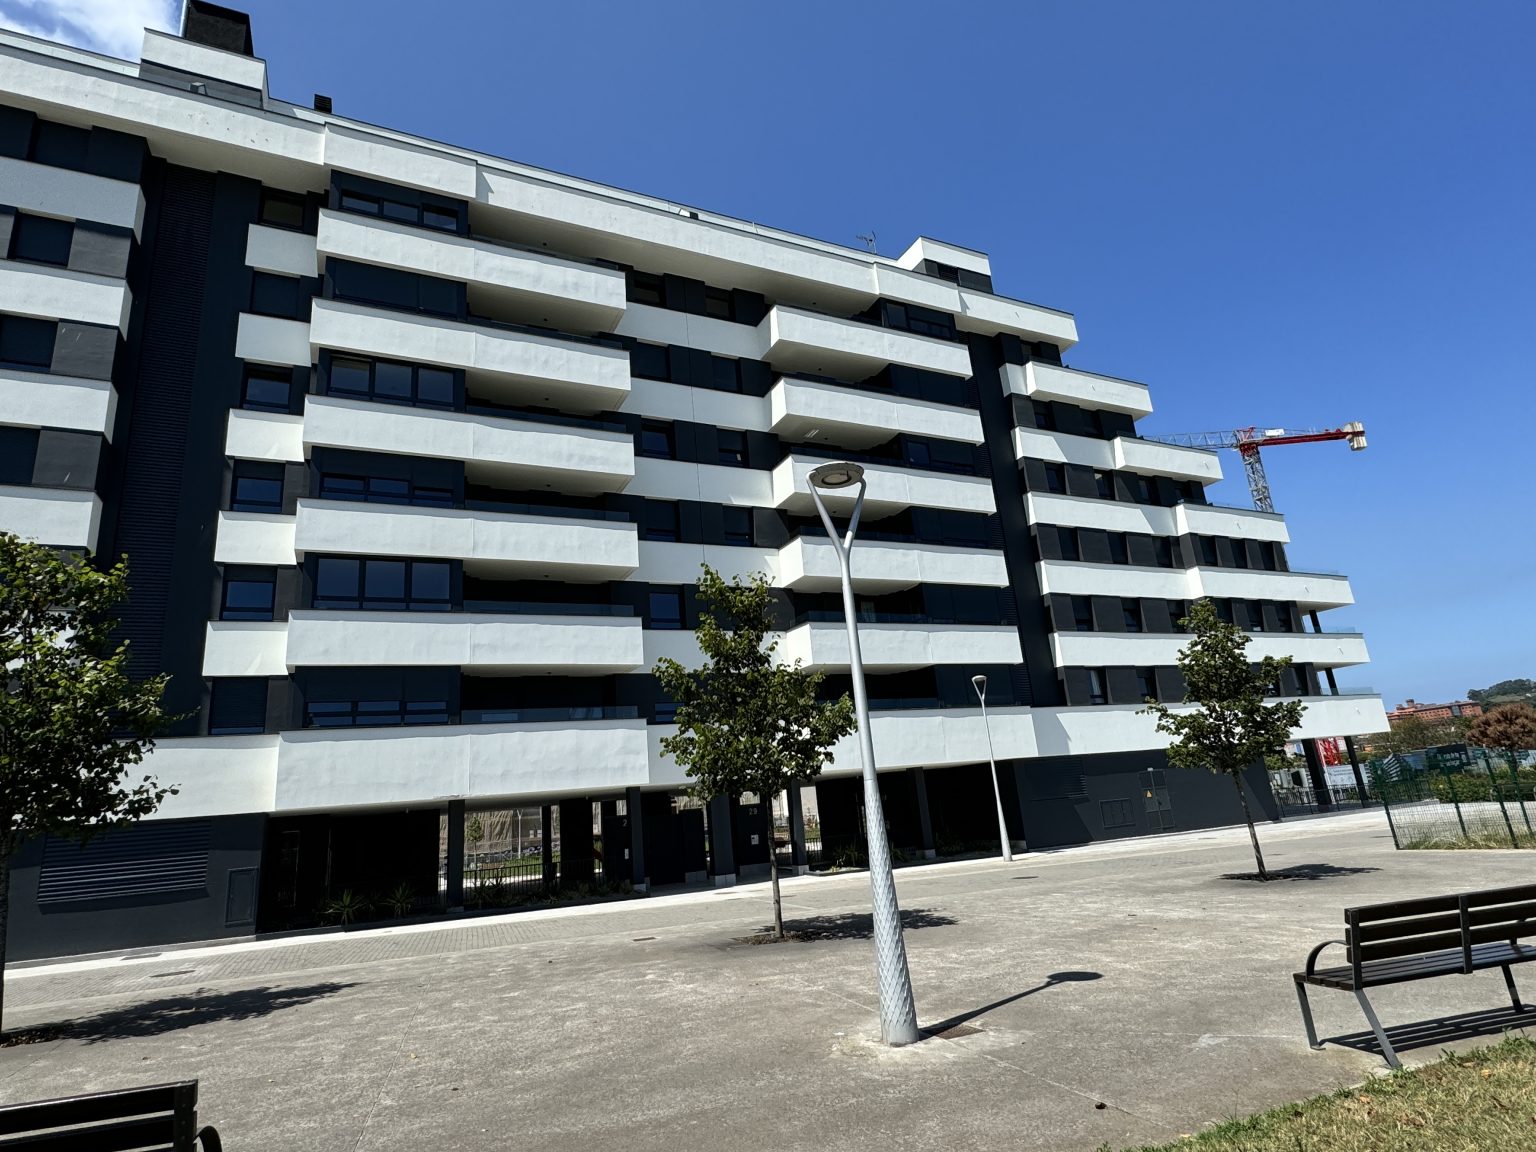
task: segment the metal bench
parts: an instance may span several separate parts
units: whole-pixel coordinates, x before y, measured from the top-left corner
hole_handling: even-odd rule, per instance
[[[131,1149],[147,1152],[194,1152],[200,1143],[203,1152],[221,1152],[221,1143],[214,1127],[196,1128],[197,1080],[118,1091],[98,1093],[0,1107],[0,1150],[25,1149],[56,1149],[62,1152],[109,1152]]]
[[[1311,950],[1304,969],[1293,976],[1310,1047],[1321,1049],[1306,992],[1307,985],[1353,991],[1390,1067],[1402,1066],[1365,992],[1367,988],[1501,968],[1515,1012],[1525,1012],[1510,969],[1513,964],[1536,961],[1536,943],[1522,943],[1536,937],[1536,884],[1346,909],[1346,938],[1326,941]],[[1318,969],[1318,956],[1332,944],[1346,949],[1346,964]]]

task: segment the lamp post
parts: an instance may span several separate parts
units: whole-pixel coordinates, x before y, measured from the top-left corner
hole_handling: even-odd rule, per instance
[[[980,702],[989,755],[989,762],[996,806],[1002,855],[1004,861],[1012,861],[1013,857],[1002,803],[988,716],[986,710],[985,693],[988,680],[985,674],[977,674],[971,678]]]
[[[873,927],[876,953],[882,1042],[896,1046],[913,1043],[920,1039],[879,790],[850,571],[850,556],[867,487],[861,466],[851,463],[829,463],[812,470],[809,476],[812,498],[838,557],[849,648],[851,680],[858,726],[859,746],[865,798],[866,829],[872,897]],[[858,489],[846,535],[839,537],[820,493],[854,486]]]

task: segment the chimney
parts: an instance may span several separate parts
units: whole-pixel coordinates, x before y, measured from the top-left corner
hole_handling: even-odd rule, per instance
[[[316,93],[313,98],[313,107],[315,111],[327,114],[331,114],[333,110],[332,98],[330,96]]]
[[[249,14],[200,0],[187,0],[184,11],[181,35],[183,39],[217,49],[249,57],[254,56]]]

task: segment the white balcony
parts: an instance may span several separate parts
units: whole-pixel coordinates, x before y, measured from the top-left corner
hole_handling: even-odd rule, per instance
[[[19,210],[94,222],[133,230],[137,234],[141,227],[145,201],[138,184],[0,156],[0,187],[4,187],[6,202]]]
[[[1223,478],[1219,458],[1215,451],[1165,444],[1150,440],[1120,436],[1111,440],[1114,452],[1113,467],[1146,475],[1164,476],[1182,480],[1194,480],[1203,483],[1213,483]]]
[[[780,379],[768,395],[771,431],[790,441],[806,440],[857,450],[881,444],[899,432],[977,444],[985,440],[979,414],[969,409],[790,378]]]
[[[876,595],[927,583],[1005,588],[1010,583],[1003,553],[975,548],[868,540],[857,540],[851,556],[851,573],[856,590]],[[841,588],[840,569],[835,547],[822,536],[799,536],[778,551],[778,583],[783,587],[805,592],[832,591]]]
[[[284,677],[289,671],[286,662],[286,643],[287,625],[285,621],[212,621],[207,624],[202,670],[204,677]]]
[[[1054,660],[1058,667],[1169,666],[1176,664],[1179,652],[1190,640],[1183,634],[1076,632],[1055,632],[1051,638]],[[1296,663],[1310,663],[1324,669],[1365,664],[1369,659],[1363,636],[1353,633],[1250,633],[1251,642],[1246,649],[1249,660],[1256,661],[1268,656],[1291,656]]]
[[[594,411],[617,408],[629,392],[629,360],[625,349],[517,330],[498,328],[335,301],[316,300],[313,304],[310,337],[315,352],[322,348],[464,369],[474,394],[510,403],[544,404],[573,410]]]
[[[1093,498],[1030,491],[1024,496],[1027,513],[1032,523],[1168,536],[1177,534],[1174,521],[1174,509]]]
[[[1188,570],[1056,560],[1043,560],[1038,563],[1042,594],[1052,594],[1183,600],[1196,598],[1199,593],[1192,593],[1192,580]]]
[[[938,665],[969,664],[1016,664],[1022,661],[1018,630],[1013,625],[978,625],[860,622],[858,626],[863,663],[869,672],[899,671]],[[844,670],[850,667],[846,625],[841,621],[803,623],[786,632],[777,653],[787,662],[797,658],[809,666],[831,670]]]
[[[282,734],[277,761],[276,808],[285,811],[423,803],[469,798],[477,800],[538,796],[545,799],[615,792],[649,783],[647,729],[643,719],[576,722],[289,731]]]
[[[298,561],[295,552],[295,518],[279,513],[255,513],[223,510],[218,513],[214,560],[222,564],[269,566],[293,565]]]
[[[1043,429],[1014,427],[1012,436],[1015,458],[1019,460],[1038,459],[1054,463],[1074,464],[1107,471],[1116,467],[1112,442],[1096,438]]]
[[[319,271],[315,237],[302,232],[251,223],[248,227],[245,262],[248,267],[285,276],[316,277]]]
[[[238,320],[235,354],[239,359],[263,364],[283,366],[307,366],[314,362],[311,346],[311,326],[307,322],[246,313],[242,313]]]
[[[1034,399],[1066,402],[1083,408],[1123,413],[1139,418],[1152,413],[1149,389],[1143,384],[1035,361],[1022,365],[1005,364],[1007,391]]]
[[[320,213],[316,244],[320,257],[335,256],[358,262],[401,269],[465,282],[473,312],[576,330],[613,331],[627,309],[624,273],[482,238],[462,237],[324,208]]]
[[[1284,519],[1280,514],[1246,509],[1235,509],[1222,506],[1186,503],[1175,506],[1172,510],[1174,518],[1174,534],[1196,534],[1271,541],[1285,544],[1290,539]]]
[[[117,396],[111,382],[0,368],[0,424],[23,427],[64,429],[97,432],[111,440],[116,413]]]
[[[73,271],[67,269],[0,259],[0,312],[44,319],[68,321],[114,328],[125,334],[132,300],[125,280]]]
[[[550,578],[587,582],[625,579],[639,564],[637,527],[633,523],[529,514],[302,499],[298,503],[294,544],[300,553],[395,556],[462,560],[469,574],[511,579]]]
[[[1338,575],[1298,572],[1276,572],[1246,569],[1200,567],[1194,571],[1199,590],[1196,594],[1213,597],[1296,602],[1304,612],[1325,610],[1354,604],[1354,598],[1348,579]]]
[[[25,539],[55,547],[95,550],[102,511],[101,499],[93,492],[20,486],[0,486],[0,529]]]
[[[300,610],[289,613],[286,661],[289,666],[456,666],[489,674],[530,674],[542,672],[582,675],[612,674],[635,670],[644,660],[641,620],[636,617]]]
[[[970,357],[965,345],[878,326],[864,321],[844,319],[779,305],[771,309],[758,328],[764,343],[764,358],[785,373],[803,372],[836,377],[871,375],[886,365],[895,364],[968,378],[971,373]]]
[[[304,417],[299,415],[232,409],[228,414],[226,431],[225,454],[234,459],[280,462],[300,462],[305,459],[304,438]]]
[[[635,472],[632,437],[623,432],[310,395],[307,400],[303,429],[305,444],[462,461],[471,480],[487,479],[514,488],[550,487],[569,493],[588,493],[617,490],[629,482]]]
[[[141,767],[167,786],[177,787],[177,793],[165,797],[153,819],[176,819],[271,812],[275,803],[279,736],[254,734],[250,735],[160,739]]]
[[[993,514],[997,510],[989,478],[925,471],[896,464],[878,465],[865,463],[863,467],[868,486],[863,515],[867,522],[915,506]],[[771,473],[773,506],[791,512],[815,515],[815,506],[810,492],[809,473],[830,460],[792,453],[778,464]],[[855,489],[822,493],[828,508],[838,517],[846,516],[851,509]]]

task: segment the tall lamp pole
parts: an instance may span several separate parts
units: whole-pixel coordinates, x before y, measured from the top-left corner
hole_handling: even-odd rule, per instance
[[[851,680],[858,726],[859,746],[864,787],[867,838],[880,1009],[882,1042],[895,1046],[913,1043],[920,1039],[878,783],[850,569],[850,556],[867,486],[861,466],[851,463],[829,463],[812,470],[809,476],[812,498],[838,557],[849,647]],[[840,537],[821,496],[822,490],[834,491],[857,485],[858,489],[846,535]]]
[[[1012,861],[1013,857],[1010,839],[1008,835],[1004,810],[1002,803],[988,715],[986,709],[985,695],[988,679],[985,674],[977,674],[971,678],[980,702],[989,755],[989,762],[996,806],[1002,857],[1006,861]]]

